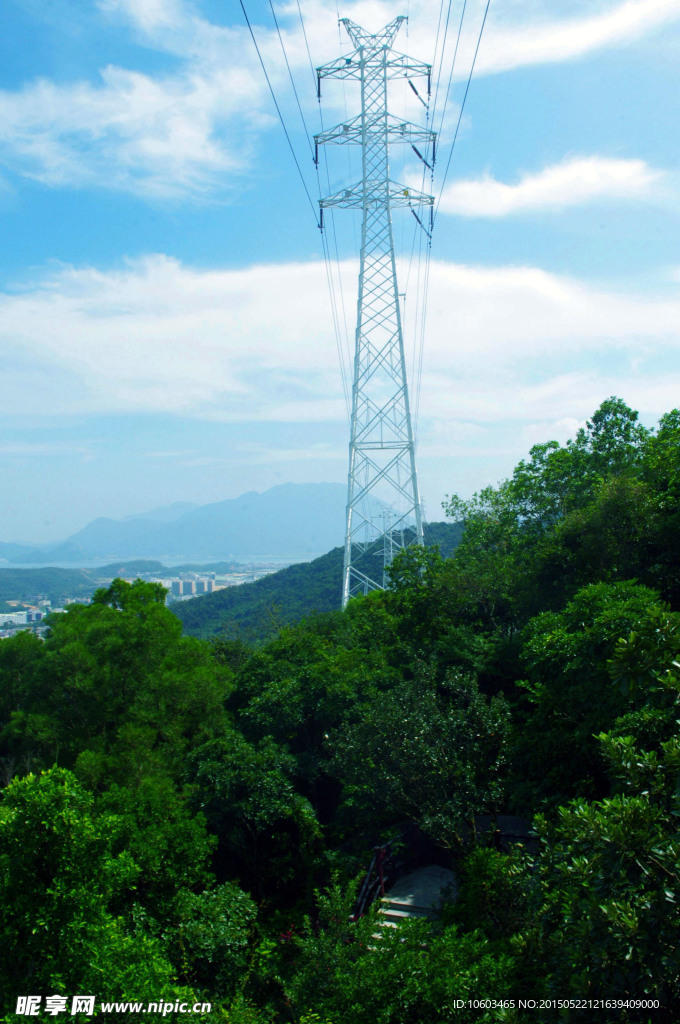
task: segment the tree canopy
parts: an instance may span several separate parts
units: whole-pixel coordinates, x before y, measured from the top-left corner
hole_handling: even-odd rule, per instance
[[[509,479],[464,501],[452,495],[445,505],[462,539],[453,552],[430,547],[407,549],[390,565],[390,589],[300,619],[304,603],[291,593],[288,621],[279,628],[228,630],[216,618],[212,643],[183,634],[158,585],[117,580],[85,604],[51,617],[44,641],[24,632],[0,643],[0,926],[0,992],[10,1017],[20,993],[91,991],[104,999],[209,1001],[209,1019],[241,1024],[418,1024],[424,1022],[585,1020],[554,999],[618,999],[616,1019],[635,1024],[669,1024],[680,1016],[680,883],[677,820],[680,813],[680,412],[672,411],[652,431],[619,399],[611,398],[565,446],[551,440],[535,446]],[[426,856],[455,869],[460,889],[436,918],[383,929],[376,906],[354,922],[354,898],[374,851],[388,843],[402,871]],[[533,837],[514,844],[497,826],[502,814],[533,820]],[[544,999],[543,1007],[523,1012],[519,998]]]

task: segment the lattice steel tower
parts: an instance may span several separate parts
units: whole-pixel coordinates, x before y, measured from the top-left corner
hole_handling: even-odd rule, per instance
[[[362,180],[320,201],[322,209],[340,207],[363,210],[352,398],[347,511],[342,607],[352,596],[385,587],[385,571],[394,554],[409,543],[422,543],[423,535],[407,383],[391,211],[396,207],[433,206],[434,198],[390,179],[389,148],[392,143],[410,143],[423,160],[417,146],[431,146],[434,159],[435,133],[392,116],[387,110],[387,84],[389,79],[427,76],[429,92],[431,66],[394,52],[390,47],[405,18],[399,16],[376,35],[371,35],[348,19],[341,19],[356,49],[350,54],[317,69],[320,90],[321,78],[358,79],[361,89],[361,115],[316,136],[316,144],[356,144],[362,147]]]

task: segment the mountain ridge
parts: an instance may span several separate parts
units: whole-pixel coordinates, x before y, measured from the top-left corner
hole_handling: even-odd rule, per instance
[[[99,516],[60,543],[20,549],[5,556],[7,564],[44,565],[51,563],[110,562],[133,558],[212,560],[241,558],[318,555],[341,542],[344,531],[346,488],[343,483],[300,484],[284,483],[261,492],[249,491],[235,498],[192,507],[189,503],[178,503],[119,520]],[[183,504],[190,506],[174,518],[172,510],[180,510]]]

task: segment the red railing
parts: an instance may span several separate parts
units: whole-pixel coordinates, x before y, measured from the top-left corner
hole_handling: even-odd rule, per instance
[[[351,921],[357,921],[376,898],[384,896],[385,890],[386,876],[388,883],[395,868],[392,857],[396,843],[405,837],[407,833],[403,833],[383,845],[375,847],[372,859],[362,882],[351,917]]]

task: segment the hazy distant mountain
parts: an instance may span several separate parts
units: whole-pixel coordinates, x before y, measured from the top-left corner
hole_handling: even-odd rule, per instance
[[[169,505],[159,507],[147,512],[134,514],[123,517],[121,522],[126,522],[136,520],[150,520],[156,522],[174,522],[182,516],[191,511],[199,507],[196,503],[184,502],[175,502]]]
[[[20,544],[0,542],[0,562],[9,561],[23,561],[25,556],[29,556],[35,551],[34,547]]]
[[[202,506],[191,506],[182,512],[180,503],[155,510],[149,514],[118,520],[99,517],[61,543],[23,553],[9,561],[36,564],[55,562],[75,563],[98,560],[105,562],[133,558],[185,558],[189,560],[248,557],[316,555],[339,544],[344,534],[346,487],[341,484],[283,484],[261,493],[249,492],[237,498]]]

